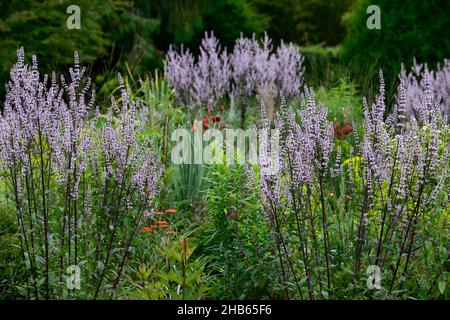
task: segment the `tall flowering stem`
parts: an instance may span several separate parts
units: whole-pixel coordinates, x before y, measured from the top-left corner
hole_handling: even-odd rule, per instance
[[[282,136],[279,155],[276,166],[267,161],[268,157],[261,157],[261,155],[270,154],[270,150],[260,153],[259,162],[259,169],[262,203],[269,215],[275,217],[275,232],[282,241],[285,248],[285,259],[290,259],[296,250],[293,235],[297,238],[297,242],[307,282],[307,291],[310,299],[314,298],[312,263],[315,262],[317,268],[323,258],[325,265],[328,292],[332,287],[331,253],[327,215],[328,209],[325,202],[325,179],[329,175],[328,171],[333,144],[333,125],[326,119],[327,111],[322,105],[317,105],[312,89],[306,87],[301,99],[303,105],[298,113],[288,108],[286,102],[282,100],[279,115],[275,122],[276,129]],[[319,220],[322,227],[323,255],[318,252],[316,224]],[[317,208],[313,194],[318,195],[320,199],[319,212],[313,210],[313,206]],[[265,127],[269,126],[263,105],[262,110],[263,123],[266,123]],[[260,139],[262,145],[266,145],[266,138],[260,132]],[[310,248],[315,245],[314,258]],[[317,275],[320,279],[317,283],[322,289],[321,277]],[[295,279],[296,274],[291,272]]]
[[[266,35],[259,42],[255,37],[247,38],[242,36],[236,40],[233,50],[228,53],[227,48],[222,49],[217,38],[212,34],[206,33],[200,47],[200,55],[196,58],[187,50],[176,51],[171,47],[166,56],[165,69],[165,76],[173,89],[180,103],[195,107],[202,106],[210,109],[217,105],[221,100],[234,98],[242,103],[243,118],[249,98],[255,95],[257,91],[270,84],[276,85],[279,89],[279,94],[287,98],[299,97],[304,73],[303,62],[304,58],[292,44],[282,44],[273,51],[270,38]]]
[[[446,210],[447,202],[445,198],[448,192],[449,134],[445,109],[447,105],[435,92],[425,72],[425,82],[420,94],[421,99],[412,106],[407,97],[407,81],[400,82],[398,100],[391,113],[387,114],[383,76],[380,71],[380,89],[373,103],[363,102],[364,113],[363,134],[354,129],[354,145],[346,152],[333,142],[333,125],[327,118],[327,109],[316,101],[313,90],[306,86],[302,94],[299,107],[282,101],[275,122],[270,122],[262,105],[262,128],[258,132],[263,151],[259,153],[258,168],[262,204],[279,246],[281,274],[285,283],[296,283],[296,279],[306,279],[298,288],[300,299],[306,291],[310,299],[334,297],[339,291],[337,283],[342,283],[342,274],[351,274],[353,293],[366,290],[366,281],[359,278],[366,268],[374,265],[380,268],[385,283],[384,294],[391,297],[399,293],[407,281],[417,282],[424,281],[421,274],[409,272],[414,260],[425,246],[435,245],[439,248],[440,235],[432,235],[427,229],[435,220],[439,208]],[[267,134],[268,128],[275,128],[281,136],[277,161],[268,155],[277,146],[268,142]],[[294,294],[287,284],[290,298]],[[407,112],[413,108],[416,116]],[[449,225],[444,221],[444,228]]]
[[[127,92],[122,89],[122,105],[116,117],[110,111],[105,124],[104,117],[93,111],[95,94],[91,88],[91,81],[85,74],[86,69],[80,67],[77,52],[74,58],[74,66],[69,69],[69,81],[62,76],[58,78],[54,72],[50,78],[39,74],[36,56],[31,67],[26,64],[23,49],[18,49],[18,62],[11,69],[11,79],[8,83],[4,111],[0,118],[0,170],[6,179],[8,191],[13,195],[21,245],[27,273],[27,292],[30,297],[41,298],[67,297],[74,294],[73,290],[65,286],[66,268],[74,265],[81,269],[84,285],[82,292],[96,296],[101,292],[103,279],[115,275],[117,284],[132,240],[144,211],[150,209],[157,193],[160,170],[149,143],[138,138],[140,128],[135,116],[137,106],[128,104]],[[111,267],[111,258],[118,262],[118,271]]]
[[[363,253],[369,249],[368,260],[379,267],[392,269],[389,285],[390,293],[396,284],[400,289],[403,287],[412,255],[415,254],[414,244],[418,237],[422,243],[430,240],[420,223],[428,224],[434,209],[440,203],[445,192],[444,184],[448,181],[448,155],[449,151],[448,134],[445,105],[432,88],[427,69],[424,73],[424,87],[418,93],[420,100],[412,101],[408,95],[408,83],[402,75],[398,90],[399,94],[392,113],[385,116],[386,110],[383,75],[380,70],[380,90],[373,104],[369,107],[368,103],[364,101],[364,137],[359,152],[361,158],[360,167],[363,194],[355,254],[355,278],[358,282]],[[374,249],[367,247],[367,238],[374,233],[377,238]]]

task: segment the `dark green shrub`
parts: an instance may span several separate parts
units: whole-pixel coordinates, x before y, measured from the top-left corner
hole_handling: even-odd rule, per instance
[[[92,71],[98,74],[105,70],[117,69],[114,64],[123,56],[127,56],[126,60],[134,69],[142,61],[148,64],[155,55],[155,49],[152,45],[150,36],[158,26],[158,21],[138,16],[132,11],[133,3],[129,1],[107,0],[81,0],[76,3],[80,9],[81,29],[68,30],[66,23],[71,14],[66,13],[68,7],[74,3],[70,1],[59,1],[55,0],[45,1],[28,0],[20,1],[13,0],[6,4],[2,4],[0,8],[0,72],[0,95],[4,93],[4,85],[9,77],[9,70],[12,66],[17,48],[24,46],[26,52],[35,54],[39,57],[40,69],[47,74],[53,70],[63,70],[72,63],[71,58],[75,49],[80,52],[81,63],[90,64]],[[106,81],[105,77],[99,77],[96,82],[99,87]],[[117,70],[113,71],[106,78],[114,78]]]
[[[369,0],[358,0],[351,11],[344,19],[348,32],[343,47],[343,60],[347,63],[351,63],[355,76],[365,78],[363,86],[370,87],[375,78],[375,88],[379,68],[383,69],[387,81],[394,82],[399,71],[402,62],[411,64],[414,56],[420,62],[426,61],[431,64],[435,63],[449,57],[450,51],[450,38],[447,33],[450,28],[450,2],[439,0],[424,1],[420,0],[403,1],[383,0],[374,2]],[[366,25],[367,18],[371,15],[366,13],[367,7],[373,4],[379,5],[381,12],[381,29],[368,29]]]
[[[333,86],[339,83],[340,79],[346,73],[345,67],[340,64],[340,46],[334,47],[324,47],[322,43],[318,45],[312,45],[299,47],[299,51],[305,58],[305,83],[310,86]]]
[[[291,41],[302,45],[311,44],[324,43],[328,46],[340,43],[345,35],[345,29],[341,22],[341,17],[348,9],[353,0],[279,0],[275,1],[271,0],[247,0],[255,9],[257,13],[262,14],[268,19],[268,26],[267,30],[272,39],[278,44],[281,39],[288,42]]]

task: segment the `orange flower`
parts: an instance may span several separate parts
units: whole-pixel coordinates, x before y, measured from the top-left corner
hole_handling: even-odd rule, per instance
[[[171,230],[167,231],[167,234],[172,235],[178,234],[176,233],[178,232]]]
[[[176,210],[174,209],[169,209],[164,211],[167,213],[176,213]]]
[[[165,220],[160,220],[162,221],[156,221],[156,224],[160,225],[163,224],[167,224],[169,223]]]
[[[166,224],[162,224],[158,226],[161,228],[167,228],[170,226]]]
[[[158,228],[158,225],[151,225],[151,228]]]
[[[345,196],[346,200],[349,200],[347,201],[352,200],[352,197],[348,194],[346,194]]]
[[[193,132],[197,132],[199,129],[199,122],[195,117],[192,127]]]
[[[153,232],[153,228],[151,227],[144,227],[143,226],[142,231],[147,232]]]

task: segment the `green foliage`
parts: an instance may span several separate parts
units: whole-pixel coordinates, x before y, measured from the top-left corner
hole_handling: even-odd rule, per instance
[[[348,9],[350,5],[354,0],[281,0],[277,1],[265,0],[248,0],[258,13],[266,15],[269,20],[268,33],[277,43],[282,39],[286,41],[291,41],[302,45],[311,44],[323,43],[329,46],[336,45],[341,41],[345,34],[345,29],[341,22],[341,17]]]
[[[244,0],[217,0],[213,1],[203,0],[191,0],[187,1],[177,0],[164,1],[161,5],[160,1],[152,0],[149,4],[141,3],[138,5],[147,6],[152,6],[157,16],[161,18],[161,25],[157,39],[160,48],[167,50],[170,44],[182,44],[195,52],[197,51],[205,31],[214,31],[215,35],[221,40],[221,44],[229,48],[233,47],[235,39],[242,33],[249,36],[253,33],[262,33],[266,26],[266,19],[263,15],[258,15],[248,3]]]
[[[278,275],[275,269],[276,257],[272,254],[273,242],[260,207],[258,195],[254,191],[253,186],[246,181],[247,177],[243,166],[237,165],[218,164],[212,166],[209,171],[207,177],[209,187],[205,194],[207,205],[207,221],[203,235],[204,241],[201,249],[204,254],[209,254],[211,261],[210,267],[214,270],[213,274],[217,281],[211,293],[215,298],[261,299],[276,298],[282,295],[277,290]]]
[[[0,53],[0,94],[5,90],[3,84],[8,78],[16,50],[23,45],[27,54],[34,54],[38,57],[41,70],[46,73],[63,69],[72,63],[71,58],[75,49],[80,52],[81,64],[91,64],[91,69],[97,73],[105,66],[109,69],[117,68],[116,61],[126,54],[126,60],[139,72],[138,64],[142,62],[149,65],[155,55],[155,49],[151,42],[151,36],[157,29],[158,21],[138,16],[131,11],[133,5],[132,1],[110,0],[84,0],[76,2],[81,12],[81,29],[68,30],[66,22],[69,17],[65,10],[74,2],[53,0],[44,2],[34,0],[18,1],[14,0],[4,5],[4,9],[1,13],[0,28],[0,45],[2,49]],[[99,77],[97,84],[100,88],[107,79]],[[116,71],[108,76],[115,77]]]
[[[16,236],[17,230],[16,222],[13,215],[9,214],[13,209],[11,203],[8,198],[8,193],[4,192],[5,182],[4,177],[0,177],[0,299],[13,299],[20,295],[15,282],[16,279],[23,279],[25,276],[24,268],[14,268],[13,264],[17,256],[21,256],[20,248],[16,245],[17,235]]]
[[[169,193],[170,193],[169,198],[170,203],[174,203],[180,208],[185,209],[192,213],[198,212],[200,204],[200,193],[206,189],[204,178],[207,171],[208,167],[202,164],[181,164],[169,168],[171,177]]]
[[[162,69],[164,55],[170,44],[182,44],[196,51],[205,32],[214,30],[225,46],[231,48],[242,31],[246,35],[262,32],[266,26],[264,17],[257,15],[250,5],[244,0],[197,1],[193,0],[186,1],[176,0],[165,1],[81,0],[76,3],[81,9],[81,29],[69,30],[65,24],[69,16],[65,10],[74,3],[67,0],[61,1],[13,0],[0,5],[0,45],[3,49],[0,53],[0,95],[4,92],[4,84],[7,80],[17,48],[24,46],[27,53],[37,55],[41,71],[48,73],[54,70],[64,70],[72,62],[70,58],[74,50],[78,50],[83,64],[90,63],[91,72],[97,74],[96,83],[99,100],[106,100],[107,95],[117,84],[115,77],[118,71],[126,73],[125,64],[128,65],[134,76],[143,77],[148,70]]]
[[[450,2],[437,0],[424,1],[420,0],[404,1],[381,0],[375,3],[369,0],[357,0],[351,12],[345,19],[348,33],[343,46],[343,58],[346,63],[351,63],[357,81],[365,78],[369,81],[376,81],[378,70],[381,67],[385,73],[385,78],[392,83],[398,74],[402,62],[411,64],[414,56],[420,62],[436,63],[448,57],[450,50],[450,39],[447,35],[450,28],[450,21],[448,17],[450,10]],[[371,30],[366,27],[366,21],[369,16],[366,12],[367,8],[371,3],[379,6],[381,10],[381,30],[375,29]]]
[[[222,44],[231,50],[234,45],[235,40],[239,37],[241,33],[245,36],[250,36],[254,33],[259,34],[266,28],[266,18],[254,12],[251,6],[244,0],[222,0],[220,1],[211,1],[205,10],[204,23],[204,30],[213,30],[216,36],[220,39]],[[202,38],[196,38],[197,42]],[[200,37],[204,37],[202,33]]]
[[[316,95],[319,101],[321,101],[324,105],[328,107],[328,117],[330,121],[337,122],[341,124],[347,123],[351,124],[355,121],[358,126],[361,122],[363,115],[361,107],[362,100],[357,93],[358,92],[356,86],[341,79],[337,85],[327,90],[325,87],[320,87],[317,91]]]
[[[300,52],[305,58],[305,83],[310,86],[316,87],[321,86],[329,87],[334,85],[339,82],[342,76],[346,74],[346,68],[340,64],[340,46],[334,47],[326,47],[321,44],[316,45],[302,46],[298,48]]]
[[[133,262],[128,271],[129,277],[128,281],[131,285],[123,288],[120,294],[131,298],[155,300],[174,299],[188,299],[192,300],[206,298],[210,290],[209,281],[211,280],[206,269],[208,257],[195,257],[194,252],[197,246],[186,237],[180,238],[176,236],[162,237],[159,235],[143,234],[137,239],[136,243],[140,248],[133,257]]]

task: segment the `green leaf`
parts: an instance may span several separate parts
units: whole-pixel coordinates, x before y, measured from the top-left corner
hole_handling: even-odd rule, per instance
[[[100,271],[102,271],[104,267],[104,265],[102,261],[98,261],[97,265],[97,269]]]
[[[442,247],[439,248],[439,251],[440,259],[443,263],[447,258],[447,248],[442,246]]]
[[[446,286],[446,282],[444,281],[439,281],[438,284],[439,292],[442,294],[444,294]]]

